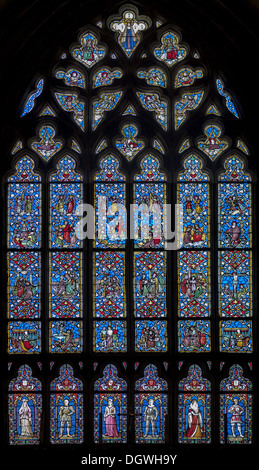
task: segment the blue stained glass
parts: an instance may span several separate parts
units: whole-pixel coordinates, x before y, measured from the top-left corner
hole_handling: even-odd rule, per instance
[[[155,118],[160,125],[161,125],[164,130],[167,130],[167,120],[168,106],[166,101],[161,99],[159,94],[150,92],[151,93],[144,93],[138,92],[136,93],[141,103],[144,108],[145,109],[152,112],[155,112]]]
[[[251,191],[250,184],[242,183],[234,184],[236,183],[219,183],[219,245],[223,248],[246,248],[251,246],[251,236],[252,232],[251,223]]]
[[[147,84],[154,86],[160,86],[165,88],[167,84],[167,77],[165,73],[162,69],[156,67],[152,67],[146,71],[142,71],[142,70],[137,73],[137,76],[142,79],[145,79]]]
[[[115,140],[115,145],[118,150],[126,157],[128,161],[131,161],[135,156],[140,151],[144,148],[145,144],[143,140],[141,140],[137,137],[138,133],[138,129],[136,125],[132,124],[128,124],[123,126],[121,131],[124,137],[120,139]]]
[[[7,256],[8,268],[8,317],[18,319],[32,319],[39,318],[40,314],[40,254],[34,251],[28,252],[9,252]]]
[[[252,261],[250,252],[242,250],[228,250],[219,252],[219,300],[220,316],[225,317],[248,317],[252,315],[252,288],[251,284],[252,278]]]
[[[122,92],[112,93],[113,92],[102,93],[100,94],[100,98],[93,101],[92,108],[92,129],[95,130],[96,128],[101,122],[104,118],[107,111],[111,111],[112,110],[116,107],[120,100],[122,96]]]
[[[216,83],[219,94],[225,98],[225,101],[227,109],[236,117],[239,118],[239,115],[237,110],[231,98],[230,94],[224,91],[224,84],[222,80],[218,79],[217,78]]]
[[[112,320],[99,320],[94,321],[94,333],[93,348],[94,352],[102,352],[106,353],[117,352],[126,352],[127,348],[126,323],[125,321]]]
[[[83,130],[85,130],[84,118],[85,116],[85,104],[84,102],[79,100],[79,97],[77,93],[60,93],[56,92],[55,95],[57,101],[63,110],[74,113],[73,114],[73,118],[77,125]]]
[[[167,321],[158,321],[151,319],[153,320],[141,320],[135,322],[135,350],[138,352],[167,352]]]
[[[63,144],[61,140],[57,140],[55,137],[56,130],[51,126],[47,125],[40,127],[38,132],[39,136],[39,140],[31,139],[31,145],[32,149],[45,161],[47,161],[55,155],[62,148]]]
[[[9,392],[8,403],[9,431],[9,443],[12,445],[31,445],[40,443],[41,429],[42,399],[41,393],[39,393],[42,389],[40,381],[32,376],[32,369],[27,365],[22,365],[18,371],[18,377],[10,381],[9,386]]]
[[[74,69],[67,69],[66,71],[62,70],[57,71],[56,74],[56,78],[61,79],[63,79],[68,86],[77,86],[81,88],[85,88],[85,79],[82,73],[76,69],[72,68]]]
[[[44,80],[42,78],[37,82],[36,87],[36,91],[30,94],[23,108],[23,110],[21,114],[21,118],[22,117],[27,114],[34,108],[36,99],[42,92],[44,84]]]
[[[140,41],[141,37],[141,32],[148,28],[150,25],[150,20],[146,17],[136,15],[135,11],[131,10],[126,10],[119,16],[113,16],[113,21],[109,20],[109,25],[110,29],[118,34],[118,42],[127,56],[130,57],[136,48]]]
[[[13,354],[36,354],[41,352],[41,327],[39,322],[31,321],[13,321],[8,323],[8,353]]]
[[[187,53],[187,48],[183,46],[180,48],[179,42],[179,38],[177,34],[173,32],[169,31],[161,37],[161,46],[154,49],[154,56],[159,60],[163,62],[169,66],[171,66],[178,62],[178,61],[183,60]]]
[[[82,322],[78,321],[70,321],[66,319],[65,321],[51,321],[49,326],[50,332],[50,345],[49,349],[51,353],[78,353],[82,352],[83,342],[83,333]]]
[[[178,352],[189,352],[194,353],[207,352],[211,351],[211,340],[210,321],[204,320],[182,320],[178,322],[179,335],[178,338]]]
[[[205,443],[207,444],[211,442],[211,396],[209,392],[211,389],[211,385],[209,381],[202,377],[202,372],[199,366],[193,364],[189,369],[188,376],[179,382],[179,391],[181,392],[178,397],[178,443],[187,443],[198,444]]]
[[[199,79],[203,77],[203,71],[199,69],[195,69],[195,70],[190,67],[184,67],[177,72],[175,80],[175,87],[177,88],[183,86],[190,86],[197,80],[195,79]]]
[[[73,252],[52,252],[50,255],[50,318],[78,318],[82,316],[82,289],[81,291],[82,277],[81,273],[82,265],[81,253]]]
[[[203,98],[204,94],[204,92],[203,91],[197,92],[199,91],[192,93],[183,93],[179,99],[179,100],[175,102],[174,111],[175,109],[175,129],[178,129],[186,119],[188,115],[187,113],[194,110],[195,109],[199,106]]]
[[[93,33],[88,31],[80,36],[80,40],[81,44],[79,47],[74,47],[71,49],[72,55],[75,59],[82,63],[87,67],[90,68],[102,59],[106,54],[106,47],[98,45],[98,40],[97,36]]]
[[[225,320],[220,322],[220,351],[224,352],[237,353],[243,352],[247,353],[251,353],[253,351],[252,332],[252,322],[247,320],[242,320],[237,319],[233,320]]]
[[[135,312],[135,316],[140,318],[153,317],[160,318],[166,316],[166,282],[165,275],[166,277],[165,260],[166,254],[163,252],[142,252],[134,254],[134,296],[135,300],[134,304]]]
[[[94,316],[102,318],[122,318],[126,316],[125,281],[125,254],[120,252],[98,252],[94,254]]]
[[[95,88],[101,86],[107,86],[112,84],[115,79],[119,79],[123,76],[123,72],[119,69],[112,69],[112,70],[106,67],[105,67],[100,70],[94,74],[93,79],[93,87]]]
[[[77,392],[81,392],[83,389],[82,381],[74,377],[72,366],[65,365],[60,368],[60,374],[58,378],[53,380],[50,385],[50,390],[57,393],[51,393],[50,402],[50,418],[51,444],[79,444],[83,442],[83,394]]]
[[[178,314],[182,317],[208,317],[210,314],[210,285],[209,262],[209,253],[204,251],[187,251],[178,253],[178,271],[179,275],[178,286],[178,300],[179,298],[178,307]]]
[[[149,364],[144,371],[144,377],[136,381],[135,386],[135,398],[135,439],[136,443],[148,443],[157,444],[165,443],[165,419],[168,412],[167,393],[168,386],[166,381],[158,376],[157,368],[153,364]]]
[[[127,443],[127,396],[125,392],[127,391],[127,385],[126,381],[118,376],[118,372],[115,366],[110,364],[103,369],[103,377],[97,380],[94,385],[95,394],[94,397],[94,443]]]

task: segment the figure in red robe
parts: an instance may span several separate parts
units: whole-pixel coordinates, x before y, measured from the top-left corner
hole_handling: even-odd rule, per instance
[[[191,438],[199,439],[202,438],[202,418],[198,403],[196,399],[193,399],[191,402],[188,413],[188,426],[186,432],[186,437]]]

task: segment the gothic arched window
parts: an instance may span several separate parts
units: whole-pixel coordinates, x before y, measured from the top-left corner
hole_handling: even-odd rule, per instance
[[[87,19],[86,25],[71,31],[45,74],[38,74],[22,102],[18,122],[19,137],[10,149],[10,164],[6,176],[6,242],[4,258],[7,299],[4,306],[7,337],[9,412],[9,444],[35,444],[39,446],[73,448],[81,445],[110,446],[117,443],[136,449],[138,444],[190,444],[223,445],[253,442],[252,402],[255,352],[254,271],[254,165],[242,131],[242,113],[235,97],[226,86],[222,73],[201,54],[195,44],[188,44],[186,31],[143,7],[127,4],[115,10],[109,8],[101,15]]]

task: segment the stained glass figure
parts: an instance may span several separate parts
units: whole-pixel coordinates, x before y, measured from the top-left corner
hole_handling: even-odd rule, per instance
[[[251,353],[253,349],[252,334],[252,322],[247,320],[234,319],[236,320],[228,320],[220,321],[220,351],[225,352],[236,353],[240,352]]]
[[[219,312],[222,317],[235,317],[242,318],[252,316],[252,287],[251,283],[252,279],[252,265],[251,252],[243,250],[228,250],[219,252]]]
[[[81,321],[72,321],[65,319],[62,321],[50,321],[49,328],[50,341],[50,345],[49,349],[51,353],[81,353],[83,346],[83,325]]]
[[[78,237],[77,231],[76,227],[81,218],[78,214],[77,209],[82,202],[83,198],[82,193],[82,178],[81,174],[75,171],[75,162],[73,158],[66,155],[57,162],[57,171],[51,175],[50,180],[50,248],[76,248],[81,246],[82,242]]]
[[[117,33],[117,38],[118,42],[122,49],[125,53],[127,57],[130,57],[138,45],[141,39],[141,32],[147,29],[150,25],[150,19],[136,15],[136,13],[132,10],[126,10],[121,14],[113,19],[109,21],[109,26],[111,30]]]
[[[60,367],[59,376],[51,382],[50,387],[51,394],[50,399],[50,429],[51,437],[50,439],[52,444],[79,444],[83,442],[83,392],[83,386],[82,381],[74,377],[73,368],[67,364]]]
[[[148,320],[141,320],[135,321],[135,348],[136,352],[166,352],[168,347],[168,343],[167,322],[163,320],[159,321],[152,319]]]
[[[133,124],[127,124],[122,127],[121,131],[123,138],[115,140],[115,145],[118,150],[126,157],[129,162],[137,155],[137,153],[143,149],[145,145],[144,141],[138,138],[138,127]]]
[[[199,69],[194,69],[190,67],[184,67],[179,70],[176,75],[175,80],[175,88],[178,88],[184,86],[190,86],[194,84],[197,79],[201,79],[204,75],[204,74],[203,70]]]
[[[166,435],[166,417],[168,413],[167,395],[168,387],[167,382],[163,379],[159,377],[157,367],[150,363],[144,370],[144,377],[136,381],[135,386],[135,439],[136,443],[145,443],[160,444],[165,443]]]
[[[222,116],[221,115],[221,114],[218,109],[213,103],[212,105],[210,105],[205,114],[206,115]]]
[[[205,251],[180,251],[178,254],[178,300],[179,298],[178,307],[178,312],[179,316],[187,318],[194,317],[208,317],[210,314],[210,286],[209,253]]]
[[[206,320],[180,320],[178,323],[178,328],[179,332],[178,339],[178,351],[191,353],[210,352],[211,350],[211,342],[210,321]]]
[[[78,94],[76,93],[61,93],[55,92],[55,97],[58,103],[64,111],[71,112],[73,113],[73,119],[76,123],[81,129],[81,130],[85,130],[85,126],[84,122],[85,116],[85,103],[80,99]]]
[[[97,71],[94,75],[92,80],[93,88],[96,88],[102,86],[106,86],[111,85],[114,81],[116,79],[120,79],[123,75],[123,74],[122,70],[118,69],[111,69],[107,67],[103,67],[103,68]]]
[[[42,109],[39,114],[40,117],[44,117],[49,116],[56,117],[56,115],[54,111],[51,106],[47,105],[44,105]]]
[[[247,145],[240,139],[238,139],[237,144],[237,148],[247,155],[249,155],[249,151]]]
[[[11,152],[12,155],[14,155],[18,152],[23,149],[24,145],[22,141],[22,140],[19,139],[14,146]]]
[[[126,322],[112,319],[108,319],[106,320],[95,320],[94,323],[93,344],[93,348],[94,352],[110,353],[115,352],[127,352],[127,333]],[[107,313],[107,317],[109,316]]]
[[[161,69],[157,67],[152,67],[147,70],[141,70],[137,72],[137,77],[142,78],[140,79],[145,79],[146,83],[153,86],[159,86],[165,88],[167,85],[167,77],[165,72]]]
[[[106,46],[99,44],[97,36],[93,32],[88,31],[80,36],[80,45],[72,48],[71,51],[73,57],[77,60],[82,63],[89,68],[96,64],[98,62],[105,57],[107,51]]]
[[[55,75],[56,78],[64,80],[65,84],[69,86],[75,86],[81,88],[85,88],[85,78],[83,74],[77,69],[73,68],[72,69],[68,68],[67,70],[58,70]]]
[[[41,352],[41,327],[37,321],[10,321],[8,324],[8,354],[37,354]]]
[[[95,173],[95,190],[95,201],[96,226],[95,247],[111,248],[116,248],[125,246],[125,241],[127,233],[126,228],[125,195],[125,177],[119,170],[119,162],[117,158],[111,155],[109,155],[101,159],[100,165],[101,171]]]
[[[101,318],[111,318],[116,319],[126,317],[125,281],[125,255],[123,252],[105,251],[101,251],[94,254],[94,316]]]
[[[103,370],[103,377],[102,377],[95,381],[94,388],[94,443],[127,443],[127,385],[126,381],[118,376],[118,372],[115,366],[109,363]]]
[[[153,147],[160,152],[160,153],[165,154],[165,151],[161,143],[156,139],[154,139],[153,143]]]
[[[229,377],[222,380],[220,384],[220,391],[222,392],[220,396],[220,440],[221,444],[252,444],[252,394],[247,392],[252,392],[252,385],[251,381],[243,376],[243,370],[241,366],[235,364],[229,368]]]
[[[35,101],[38,96],[42,93],[44,84],[44,79],[42,78],[38,80],[36,84],[36,90],[30,94],[28,98],[27,99],[22,111],[21,116],[22,117],[27,114],[33,109],[35,105]]]
[[[181,144],[179,149],[179,153],[181,153],[188,149],[191,145],[189,138],[186,138]]]
[[[222,131],[219,125],[210,124],[205,126],[204,131],[206,138],[204,139],[200,139],[197,144],[198,148],[202,151],[213,161],[221,155],[223,151],[225,151],[229,146],[229,141],[225,140],[220,137],[222,132]]]
[[[233,155],[225,160],[224,166],[226,171],[221,173],[219,177],[218,193],[219,201],[219,246],[223,248],[247,248],[251,246],[251,236],[252,232],[251,221],[251,184],[248,182],[252,180],[249,174],[243,171],[244,165],[242,159],[235,155]]]
[[[96,128],[101,122],[104,118],[107,111],[110,111],[114,109],[118,104],[122,96],[122,92],[110,92],[108,93],[102,93],[100,94],[100,98],[93,101],[92,106],[92,129],[95,130]]]
[[[203,170],[203,161],[197,156],[193,154],[187,157],[186,157],[183,163],[184,170],[178,174],[177,196],[178,204],[183,204],[183,248],[194,248],[209,247],[209,242],[210,231],[209,206],[210,197],[209,194],[209,176],[207,172]]]
[[[225,98],[225,103],[228,110],[237,118],[239,118],[239,115],[237,110],[229,93],[227,93],[224,89],[225,87],[223,81],[217,78],[216,83],[219,94]]]
[[[169,66],[171,66],[185,58],[187,54],[187,48],[179,45],[179,36],[174,32],[169,31],[161,37],[161,46],[154,48],[154,56],[159,60],[163,62]]]
[[[134,200],[135,208],[133,216],[134,232],[134,243],[136,247],[143,248],[160,248],[164,246],[164,205],[166,201],[166,188],[164,183],[166,178],[164,173],[159,168],[160,165],[158,159],[152,155],[148,155],[140,161],[141,172],[135,174],[134,195]]]
[[[144,318],[150,317],[159,318],[166,316],[166,256],[164,252],[155,251],[146,251],[144,252],[139,252],[134,254],[134,303],[135,317]]]
[[[159,94],[157,93],[151,93],[153,92],[147,93],[138,92],[136,93],[143,107],[147,110],[155,113],[155,118],[160,125],[161,125],[164,130],[167,130],[167,122],[168,106],[166,101],[161,99]]]
[[[25,251],[21,252],[16,251],[12,252],[9,252],[7,256],[8,276],[8,317],[14,319],[36,319],[40,317],[40,253],[33,251]]]
[[[200,105],[204,95],[203,91],[199,92],[187,93],[183,93],[179,99],[175,102],[174,110],[175,118],[175,129],[178,129],[183,123],[187,118],[189,112],[194,110]]]
[[[188,371],[188,376],[180,381],[178,387],[179,391],[178,402],[178,442],[182,444],[200,444],[204,443],[209,444],[211,441],[211,394],[209,393],[211,390],[211,383],[205,378],[203,378],[201,368],[197,365],[191,365]]]
[[[12,445],[35,445],[40,444],[41,428],[42,400],[41,389],[42,391],[41,382],[32,376],[32,370],[28,365],[24,365],[19,368],[17,378],[10,381],[9,386],[8,408],[9,424],[9,443]]]
[[[82,267],[82,261],[81,254],[77,252],[50,252],[50,318],[65,319],[63,318],[75,319],[82,316],[82,289],[81,285],[82,281],[82,277],[81,273]]]
[[[62,141],[55,139],[55,135],[56,131],[52,126],[46,125],[39,128],[39,140],[32,139],[31,143],[31,147],[45,162],[51,159],[63,146]]]
[[[24,156],[18,160],[16,167],[16,171],[8,180],[8,248],[25,249],[40,248],[41,224],[41,191],[40,176],[34,172],[34,162],[30,157]]]
[[[132,105],[128,105],[125,110],[122,114],[122,116],[131,115],[136,116],[137,114],[137,113]]]

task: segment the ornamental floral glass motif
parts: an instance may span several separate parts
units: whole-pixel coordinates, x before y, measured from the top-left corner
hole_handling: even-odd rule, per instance
[[[252,173],[246,171],[243,156],[249,157],[248,147],[236,132],[235,124],[240,116],[238,108],[220,76],[206,73],[212,68],[201,62],[199,53],[184,42],[178,29],[162,20],[141,15],[136,7],[128,4],[111,17],[101,19],[83,29],[52,70],[38,80],[22,106],[21,118],[28,127],[34,118],[37,126],[30,130],[28,140],[20,136],[12,144],[13,170],[7,177],[6,307],[8,366],[11,371],[16,355],[26,355],[26,362],[9,385],[9,444],[42,444],[41,413],[41,383],[32,377],[31,361],[44,355],[38,369],[46,368],[45,353],[49,354],[51,367],[63,357],[63,364],[50,386],[50,444],[85,444],[85,425],[92,422],[94,444],[125,443],[132,438],[134,443],[163,444],[171,440],[170,423],[178,421],[178,444],[211,443],[211,383],[201,375],[205,366],[191,365],[185,378],[179,381],[178,414],[167,398],[174,385],[169,377],[171,355],[177,348],[179,374],[186,358],[199,357],[212,367],[210,354],[218,351],[220,360],[227,353],[250,353],[251,367],[254,349],[253,275],[254,269],[252,238]],[[252,383],[243,377],[243,364],[231,366],[229,378],[224,379],[215,394],[220,393],[220,443],[252,443]],[[168,250],[165,203],[183,204],[183,232],[178,250]],[[93,371],[100,365],[104,375],[93,380],[93,409],[85,416],[83,409],[85,376],[80,380],[74,377],[77,365],[83,370],[82,353],[93,362]],[[79,208],[82,201],[87,204],[94,223],[93,235],[82,239],[78,223],[84,215]],[[134,398],[135,429],[127,418],[128,387]],[[137,369],[148,353],[155,364],[145,364],[143,378]],[[119,364],[123,366],[130,383],[120,376]],[[222,370],[224,363],[216,360],[212,370]],[[167,381],[157,374],[164,368]],[[135,210],[133,215],[129,207],[133,202]],[[218,323],[211,327],[212,317]]]

